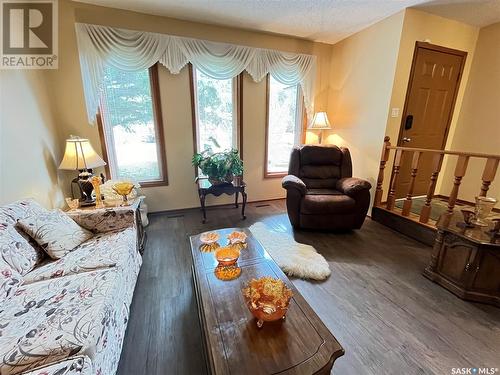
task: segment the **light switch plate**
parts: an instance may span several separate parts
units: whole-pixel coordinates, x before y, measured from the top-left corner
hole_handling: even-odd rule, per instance
[[[394,118],[399,116],[399,113],[400,109],[398,108],[392,108],[391,111],[391,117],[393,117]]]

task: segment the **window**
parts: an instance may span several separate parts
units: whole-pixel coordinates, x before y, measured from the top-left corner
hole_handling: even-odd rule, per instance
[[[156,64],[148,70],[133,72],[122,71],[112,67],[106,67],[104,73],[103,92],[98,120],[106,160],[108,164],[108,176],[114,179],[129,179],[140,182],[142,186],[167,185],[166,158],[164,145],[158,81],[158,68]]]
[[[302,127],[303,121],[303,98],[298,85],[292,86],[286,86],[274,79],[272,76],[268,75],[267,80],[267,117],[266,140],[266,154],[265,177],[280,177],[287,173],[291,150],[293,146],[301,143],[303,135]]]
[[[212,78],[206,75],[192,66],[190,66],[193,103],[193,119],[195,142],[195,152],[202,152],[206,150],[210,150],[215,153],[231,149],[239,149],[241,156],[241,134],[240,130],[241,126],[240,115],[238,109],[241,108],[239,103],[241,82],[238,77],[222,80]]]

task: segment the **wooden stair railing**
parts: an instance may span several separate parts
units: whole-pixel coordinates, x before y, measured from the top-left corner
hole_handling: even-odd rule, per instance
[[[453,187],[448,198],[447,211],[452,213],[457,201],[461,182],[467,171],[467,168],[470,158],[479,158],[487,160],[481,177],[482,181],[479,193],[480,196],[486,196],[490,186],[496,175],[500,161],[500,155],[454,151],[392,146],[390,142],[390,138],[386,136],[382,150],[379,170],[375,192],[374,207],[383,207],[383,193],[384,174],[391,150],[395,151],[387,197],[385,204],[385,209],[413,219],[410,215],[412,205],[415,182],[418,172],[419,164],[423,154],[430,153],[435,154],[432,160],[432,174],[431,174],[424,204],[419,215],[418,222],[425,224],[429,222],[431,210],[431,205],[434,195],[438,178],[443,163],[444,155],[450,155],[457,156],[456,166],[455,164]],[[402,157],[406,153],[412,153],[410,182],[406,196],[404,200],[402,209],[400,213],[394,210],[396,201],[395,193],[400,173]]]

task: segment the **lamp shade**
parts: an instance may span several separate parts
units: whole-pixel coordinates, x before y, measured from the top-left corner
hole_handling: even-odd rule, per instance
[[[324,129],[331,129],[331,126],[327,116],[327,112],[316,112],[311,123],[309,126],[309,129],[319,129],[317,130]]]
[[[75,170],[90,169],[106,165],[106,163],[94,150],[88,139],[86,139],[75,137],[66,140],[65,154],[58,169],[71,170]]]

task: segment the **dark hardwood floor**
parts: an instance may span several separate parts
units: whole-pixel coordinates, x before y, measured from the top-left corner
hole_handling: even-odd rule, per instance
[[[421,273],[429,259],[430,248],[368,219],[362,230],[343,234],[295,232],[295,240],[313,245],[329,262],[332,272],[330,278],[322,283],[295,279],[294,284],[347,351],[345,355],[336,361],[333,374],[450,374],[455,367],[500,367],[500,309],[494,307],[462,301],[444,289],[424,278]],[[189,210],[168,214],[151,215],[144,261],[136,288],[119,368],[118,375],[205,374],[200,333],[191,276],[191,259],[188,239],[189,235],[216,228],[240,226],[248,226],[257,221],[262,221],[275,230],[293,233],[286,215],[284,201],[272,201],[263,203],[250,203],[247,208],[247,220],[242,221],[239,210],[227,207],[208,209],[208,224],[202,224],[199,210]]]

